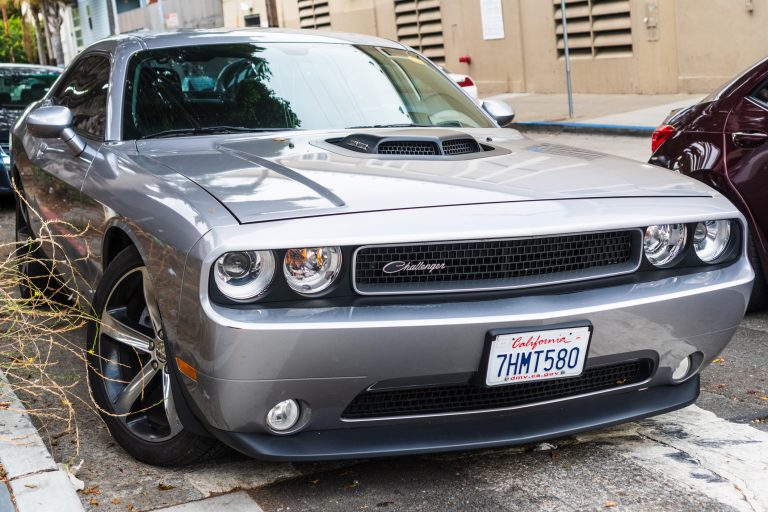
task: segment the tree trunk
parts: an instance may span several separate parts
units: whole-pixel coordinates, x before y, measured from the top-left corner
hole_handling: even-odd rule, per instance
[[[60,12],[60,3],[56,0],[43,0],[43,11],[46,22],[52,54],[57,65],[64,65],[64,58],[63,49],[60,32],[62,22],[62,18]]]
[[[29,28],[26,19],[22,18],[21,20],[23,48],[24,50],[26,60],[30,63],[34,61],[34,51],[33,44],[31,40],[31,36],[29,32]]]
[[[43,43],[44,39],[44,36],[41,30],[39,16],[37,10],[30,4],[29,12],[35,32],[38,57],[39,64],[44,65],[48,63],[46,56],[45,48]]]
[[[47,62],[50,64],[55,64],[53,57],[51,46],[50,33],[48,27],[48,23],[47,19],[45,15],[45,11],[43,8],[42,15],[42,31],[44,32],[46,44],[47,54]]]
[[[12,43],[9,24],[7,11],[7,7],[3,0],[0,0],[0,11],[2,12],[2,16],[9,53],[9,58],[12,63],[16,62],[13,52]]]

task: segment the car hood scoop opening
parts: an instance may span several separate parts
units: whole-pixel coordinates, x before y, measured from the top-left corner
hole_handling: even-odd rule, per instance
[[[396,132],[380,133],[356,133],[340,138],[327,139],[325,142],[346,150],[361,154],[361,156],[377,155],[439,158],[480,153],[493,150],[494,148],[481,144],[474,138],[468,134],[455,131],[439,130],[420,130],[415,134],[411,129],[409,133]]]

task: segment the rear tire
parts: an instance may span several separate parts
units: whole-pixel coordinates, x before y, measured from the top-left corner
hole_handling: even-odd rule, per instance
[[[747,309],[747,312],[763,311],[768,305],[768,285],[766,278],[753,237],[748,236],[748,254],[749,260],[754,270],[755,276],[752,292]]]
[[[87,329],[88,381],[93,397],[110,432],[119,445],[137,460],[157,466],[181,466],[216,457],[225,448],[217,440],[195,434],[185,429],[178,416],[171,391],[172,382],[165,356],[165,341],[162,336],[161,321],[151,280],[138,252],[133,246],[124,250],[108,265],[94,297],[93,310],[101,322],[90,321]]]

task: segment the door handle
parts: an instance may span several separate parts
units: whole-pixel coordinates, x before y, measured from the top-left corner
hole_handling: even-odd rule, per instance
[[[739,147],[748,148],[758,147],[768,140],[768,134],[758,131],[744,131],[742,132],[736,132],[732,134],[732,139],[734,144]]]

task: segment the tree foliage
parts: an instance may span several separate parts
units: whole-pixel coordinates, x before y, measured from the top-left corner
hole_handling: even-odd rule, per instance
[[[25,34],[22,28],[22,19],[18,16],[9,16],[8,21],[10,36],[10,45],[5,29],[4,24],[0,22],[0,62],[12,62],[11,55],[13,53],[14,61],[18,63],[23,63],[34,62],[34,53],[29,51],[34,49],[35,39],[34,28],[27,24],[26,36],[28,40],[25,46],[24,38]]]

